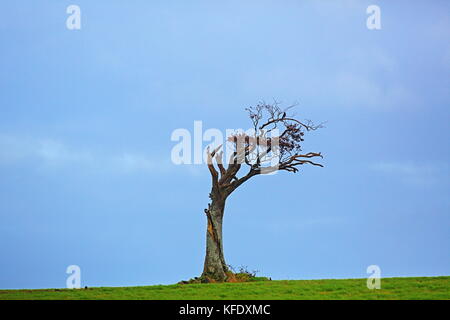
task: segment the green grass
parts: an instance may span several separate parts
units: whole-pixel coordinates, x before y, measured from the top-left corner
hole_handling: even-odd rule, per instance
[[[127,299],[138,300],[142,299],[155,300],[173,299],[174,300],[189,299],[193,300],[198,299],[228,299],[232,300],[247,299],[251,300],[266,299],[280,299],[287,300],[296,299],[412,299],[450,299],[450,276],[442,277],[387,278],[381,280],[381,289],[369,290],[366,286],[366,279],[318,280],[293,280],[263,281],[240,283],[222,283],[175,285],[163,285],[132,287],[105,287],[81,289],[5,290],[0,290],[0,300],[11,299],[25,299],[29,300],[42,299],[55,299],[59,300],[76,299]]]

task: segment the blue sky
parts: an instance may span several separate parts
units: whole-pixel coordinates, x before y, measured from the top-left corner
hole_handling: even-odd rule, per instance
[[[202,120],[204,129],[250,128],[244,108],[263,100],[277,99],[287,105],[299,101],[296,111],[299,117],[328,122],[325,128],[307,135],[304,150],[323,152],[325,168],[305,167],[297,174],[283,173],[266,177],[254,177],[228,199],[224,224],[225,257],[234,266],[245,265],[275,279],[305,279],[366,277],[367,265],[380,265],[382,276],[417,276],[448,275],[450,270],[449,203],[450,2],[444,1],[277,1],[134,1],[128,5],[121,1],[3,1],[0,16],[0,288],[32,288],[65,287],[67,265],[80,265],[83,286],[116,286],[166,284],[200,275],[203,265],[206,221],[203,211],[209,201],[210,177],[205,165],[174,166],[171,161],[171,133],[178,128],[193,130],[194,120]],[[73,3],[81,7],[82,30],[66,29],[66,7]],[[366,7],[372,4],[380,5],[382,30],[366,29]]]

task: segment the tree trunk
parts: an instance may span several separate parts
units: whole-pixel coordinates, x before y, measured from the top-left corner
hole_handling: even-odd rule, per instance
[[[202,277],[222,282],[226,280],[228,268],[225,262],[223,251],[222,228],[222,224],[225,204],[225,200],[213,200],[210,206],[205,211],[207,218],[206,247],[206,253]]]

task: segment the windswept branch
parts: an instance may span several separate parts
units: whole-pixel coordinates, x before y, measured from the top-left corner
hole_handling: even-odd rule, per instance
[[[225,197],[245,182],[256,175],[272,173],[276,171],[299,172],[299,166],[306,164],[322,167],[324,166],[312,159],[317,158],[323,158],[322,154],[314,152],[302,153],[302,144],[305,132],[313,131],[323,127],[323,123],[316,125],[310,120],[302,121],[296,119],[294,115],[287,115],[292,106],[282,110],[277,102],[271,104],[261,103],[254,107],[247,108],[254,130],[253,134],[241,133],[235,134],[227,138],[227,142],[233,147],[226,168],[223,162],[224,158],[224,150],[220,151],[222,144],[211,152],[208,147],[208,165],[213,181],[213,187],[223,193]],[[247,165],[250,170],[245,175],[239,178],[238,173],[243,165]],[[213,166],[215,160],[218,170]]]

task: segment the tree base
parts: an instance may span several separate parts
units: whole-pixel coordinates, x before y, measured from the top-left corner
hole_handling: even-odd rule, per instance
[[[191,279],[186,281],[181,281],[177,284],[189,284],[210,283],[227,283],[225,282],[232,283],[248,282],[263,281],[271,281],[272,279],[268,277],[257,277],[254,275],[244,272],[234,273],[230,271],[226,273],[226,277],[223,281],[219,281],[211,277],[203,275],[200,277],[195,277]]]

